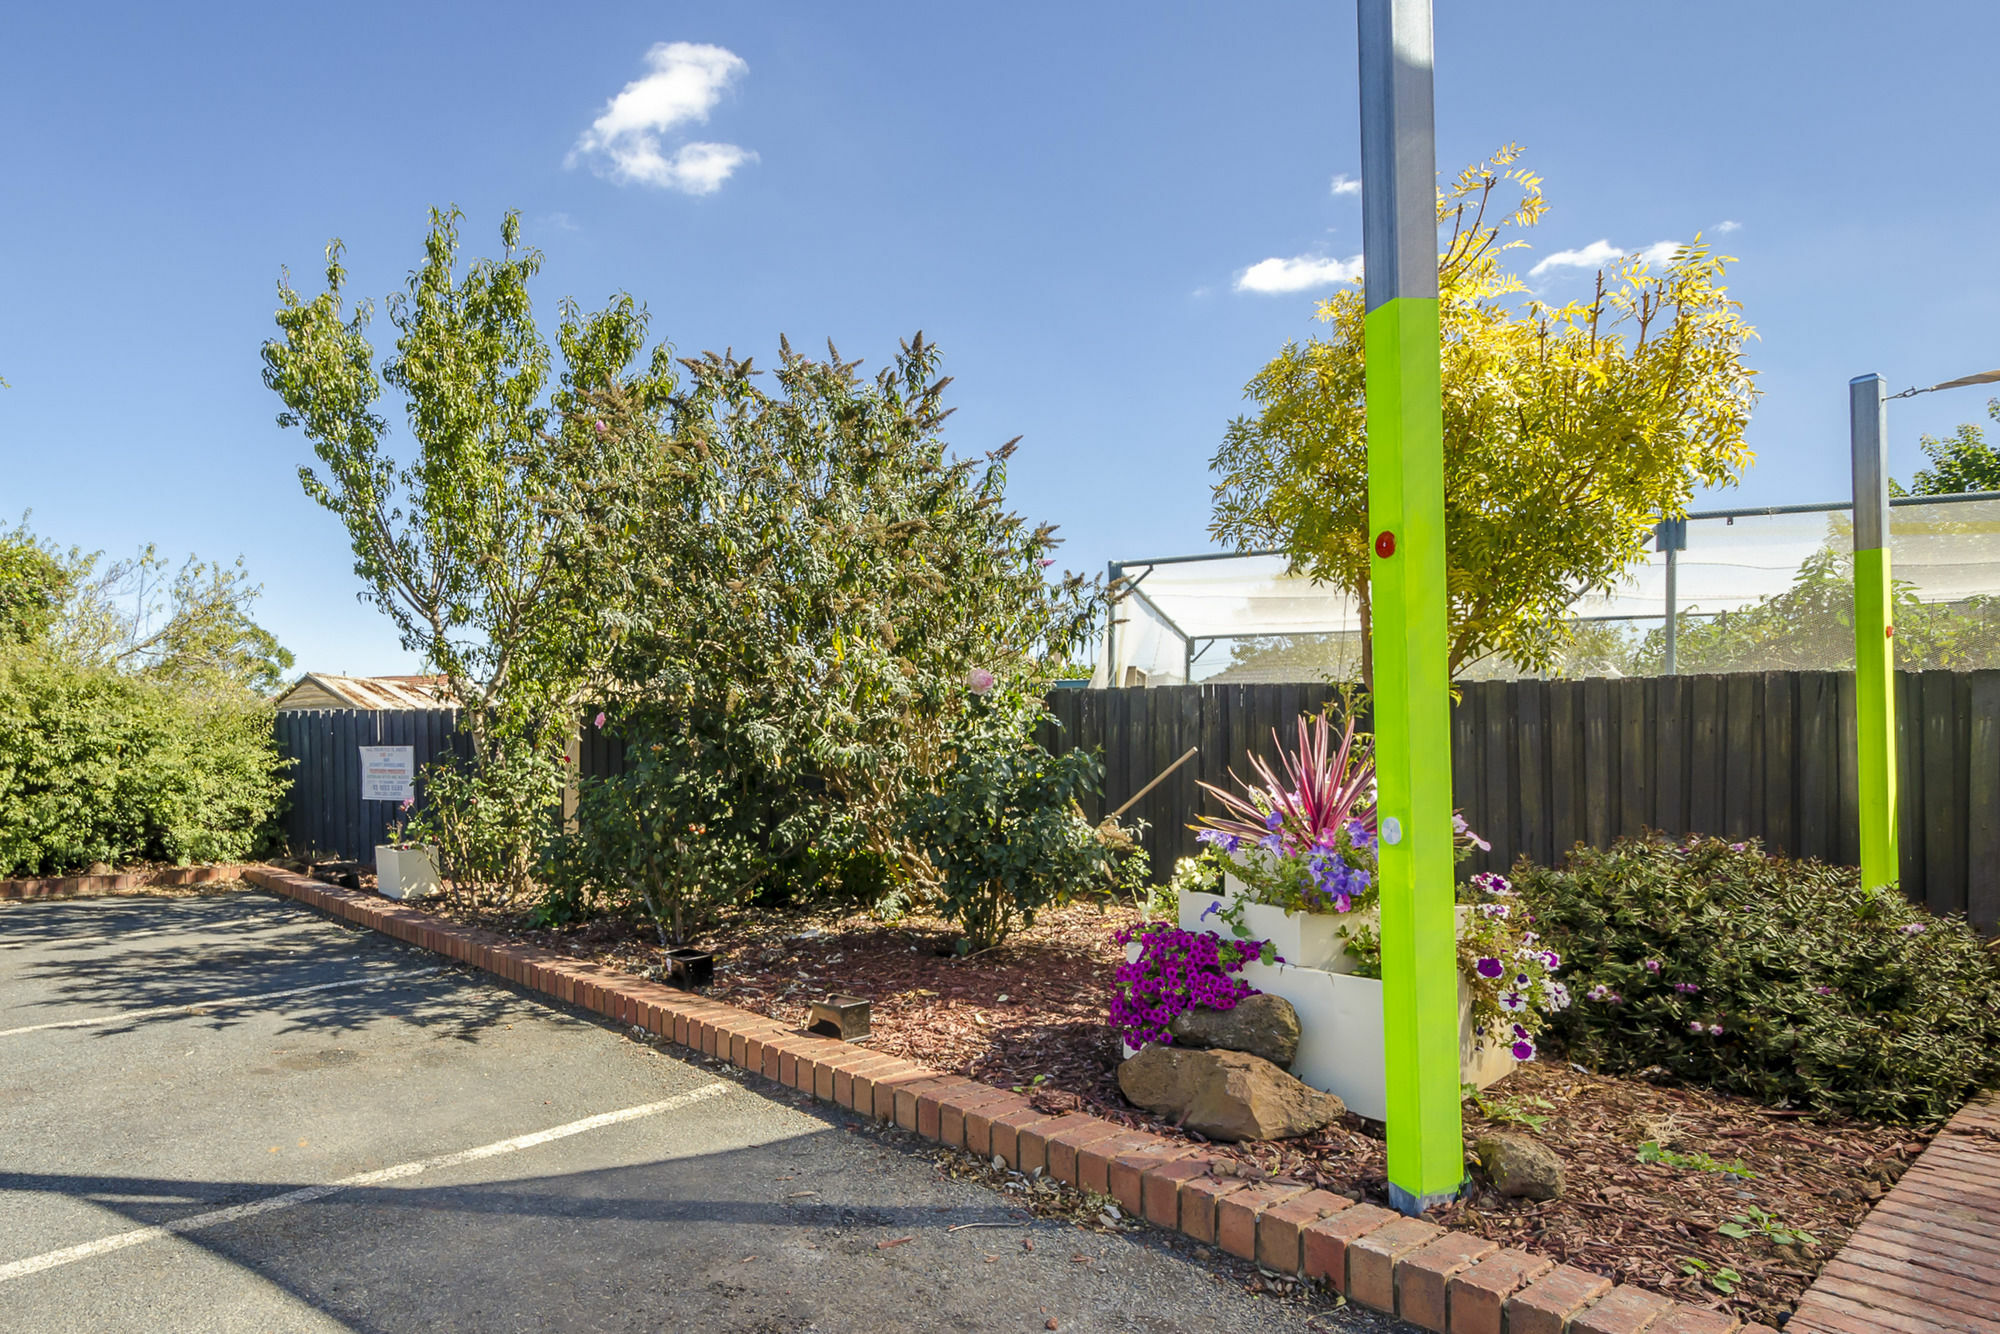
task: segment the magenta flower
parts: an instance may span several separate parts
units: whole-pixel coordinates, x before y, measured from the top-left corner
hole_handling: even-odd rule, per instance
[[[1709,1025],[1707,1031],[1710,1036],[1721,1036],[1725,1031],[1723,1026],[1719,1023],[1714,1023]]]
[[[1837,991],[1833,988],[1822,985],[1817,985],[1812,989],[1816,994],[1827,997],[1837,996]]]
[[[1678,994],[1689,995],[1698,994],[1701,989],[1697,984],[1681,982],[1674,984],[1673,988]]]
[[[1700,1021],[1696,1020],[1689,1023],[1689,1031],[1693,1034],[1698,1035],[1704,1033],[1704,1026]]]
[[[1662,965],[1661,961],[1657,959],[1648,959],[1643,962],[1642,967],[1650,974],[1656,975],[1661,971]]]

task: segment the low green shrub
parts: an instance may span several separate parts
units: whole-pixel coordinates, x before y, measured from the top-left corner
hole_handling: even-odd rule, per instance
[[[63,662],[33,648],[0,649],[0,877],[74,873],[97,861],[118,865],[144,861],[185,863],[240,860],[260,850],[271,836],[286,787],[267,702],[234,690],[193,690],[137,676]]]
[[[1101,838],[1082,814],[1078,802],[1101,787],[1102,766],[1095,753],[1076,748],[1057,755],[1042,747],[1007,711],[980,709],[959,737],[954,761],[934,790],[910,800],[902,832],[926,853],[938,876],[939,911],[965,932],[961,949],[983,950],[999,943],[1016,930],[1033,924],[1040,908],[1064,903],[1087,888],[1114,888],[1121,864],[1131,866],[1130,853]]]
[[[1893,1121],[1934,1123],[1948,1116],[1972,1093],[2000,1080],[2000,960],[1962,919],[1935,917],[1895,894],[1865,895],[1854,870],[1767,855],[1757,844],[1696,837],[1679,842],[1656,838],[1622,841],[1609,850],[1577,848],[1561,869],[1517,867],[1514,883],[1545,945],[1559,951],[1576,1004],[1552,1017],[1548,1034],[1577,1061],[1617,1074],[1661,1066],[1680,1079],[1779,1105]]]

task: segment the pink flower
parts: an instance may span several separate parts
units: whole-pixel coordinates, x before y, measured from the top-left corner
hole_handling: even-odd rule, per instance
[[[600,435],[605,434],[608,429],[606,423],[601,420],[594,422],[594,430]]]
[[[596,728],[601,730],[604,726],[606,722],[606,715],[602,710],[595,715],[594,724]]]
[[[966,679],[967,687],[976,695],[983,695],[991,690],[995,683],[995,677],[991,671],[982,667],[975,667],[968,672]]]
[[[1721,1036],[1724,1032],[1724,1026],[1718,1023],[1709,1025],[1707,1031],[1710,1036]]]

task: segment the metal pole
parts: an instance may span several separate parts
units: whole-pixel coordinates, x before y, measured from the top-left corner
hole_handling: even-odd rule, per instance
[[[1855,677],[1861,877],[1865,892],[1899,883],[1899,800],[1897,776],[1891,569],[1888,547],[1887,411],[1884,381],[1872,373],[1849,381],[1853,487]]]
[[[1664,673],[1671,676],[1677,674],[1677,552],[1686,546],[1687,519],[1663,519],[1656,527],[1656,543],[1665,556],[1665,600]]]
[[[1387,1096],[1387,1172],[1392,1205],[1411,1215],[1455,1197],[1465,1181],[1462,1135],[1450,744],[1433,79],[1431,0],[1358,0],[1365,279],[1366,388],[1379,848],[1381,961]]]
[[[1116,630],[1118,603],[1115,593],[1116,586],[1122,575],[1122,567],[1119,562],[1113,561],[1107,564],[1107,621],[1104,646],[1106,689],[1119,686],[1116,650]]]

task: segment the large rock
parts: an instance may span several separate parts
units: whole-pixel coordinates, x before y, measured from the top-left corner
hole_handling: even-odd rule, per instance
[[[1312,1089],[1264,1058],[1243,1052],[1153,1045],[1118,1066],[1119,1086],[1129,1101],[1216,1141],[1280,1139],[1311,1133],[1346,1113],[1340,1098]]]
[[[1519,1134],[1499,1133],[1483,1136],[1475,1142],[1474,1151],[1491,1184],[1500,1195],[1550,1201],[1561,1196],[1564,1185],[1562,1165],[1554,1152],[1534,1139]]]
[[[1168,1028],[1178,1046],[1220,1049],[1250,1053],[1288,1070],[1297,1054],[1301,1030],[1295,1006],[1282,997],[1262,992],[1245,999],[1229,1010],[1217,1010],[1199,1006],[1176,1015]]]

